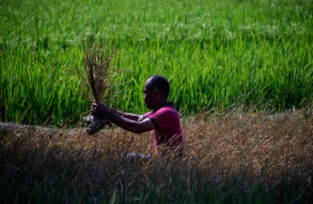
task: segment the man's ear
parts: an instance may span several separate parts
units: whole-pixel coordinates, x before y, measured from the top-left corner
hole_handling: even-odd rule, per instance
[[[153,95],[154,93],[154,95],[158,95],[159,93],[158,89],[154,89]]]

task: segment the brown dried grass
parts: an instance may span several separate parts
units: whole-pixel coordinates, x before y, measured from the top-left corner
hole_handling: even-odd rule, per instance
[[[34,186],[39,183],[55,188],[56,196],[63,201],[71,200],[78,193],[82,202],[91,197],[96,199],[98,195],[115,199],[119,196],[123,201],[131,199],[143,189],[148,200],[149,190],[160,194],[165,188],[169,193],[180,187],[182,194],[182,198],[188,198],[191,192],[196,192],[200,186],[213,185],[215,192],[222,192],[224,187],[229,185],[228,191],[244,192],[248,193],[252,191],[254,186],[258,185],[276,201],[286,201],[286,195],[296,193],[299,188],[303,190],[295,201],[306,201],[312,198],[313,192],[312,178],[313,172],[313,114],[305,115],[299,112],[292,113],[288,112],[278,115],[270,115],[251,113],[238,114],[233,112],[219,116],[202,116],[182,120],[183,132],[185,140],[185,156],[180,160],[159,158],[155,157],[147,162],[132,162],[124,158],[128,152],[148,153],[153,154],[153,147],[149,133],[138,135],[126,132],[118,128],[102,130],[94,136],[89,136],[79,128],[71,130],[50,137],[36,136],[41,134],[25,135],[17,132],[2,137],[0,150],[1,166],[1,180],[6,182],[3,188],[14,180],[20,182],[27,187],[27,198],[34,194]]]
[[[94,45],[90,48],[85,50],[85,54],[83,60],[86,77],[89,84],[92,95],[96,103],[99,104],[103,101],[103,97],[106,91],[110,85],[110,67],[111,69],[110,63],[114,54],[115,50],[114,48],[111,50],[108,45]]]

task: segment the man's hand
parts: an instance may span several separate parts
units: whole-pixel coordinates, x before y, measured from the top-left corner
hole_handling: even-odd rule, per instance
[[[104,104],[99,104],[93,103],[91,108],[90,111],[93,116],[96,117],[103,119],[105,118],[109,120],[113,123],[122,128],[125,130],[135,133],[139,134],[140,133],[146,132],[152,130],[156,128],[153,122],[148,118],[142,118],[140,121],[138,115],[131,114],[127,114],[126,117],[121,117]],[[133,119],[136,118],[136,120]]]
[[[101,104],[92,103],[92,107],[91,107],[90,111],[92,115],[100,118],[106,118],[107,114],[108,116],[110,112],[110,108],[108,108],[105,104],[101,103]]]

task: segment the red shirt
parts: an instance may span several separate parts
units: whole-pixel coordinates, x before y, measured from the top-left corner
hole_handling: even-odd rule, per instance
[[[148,112],[144,114],[144,118],[148,118],[154,123],[155,127],[156,128],[152,131],[154,147],[158,150],[161,145],[167,145],[165,146],[172,148],[170,149],[179,147],[179,152],[181,153],[183,145],[183,140],[182,131],[180,123],[180,119],[179,115],[177,111],[173,106],[173,102],[169,102],[154,112],[152,111]]]

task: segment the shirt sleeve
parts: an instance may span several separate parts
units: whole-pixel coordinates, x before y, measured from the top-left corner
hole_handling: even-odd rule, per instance
[[[145,118],[148,118],[152,113],[152,111],[150,111],[146,113],[142,116]]]
[[[155,113],[148,116],[152,121],[155,124],[156,128],[160,130],[169,128],[174,120],[175,120],[173,111],[169,109],[165,108],[161,109],[156,112]]]

